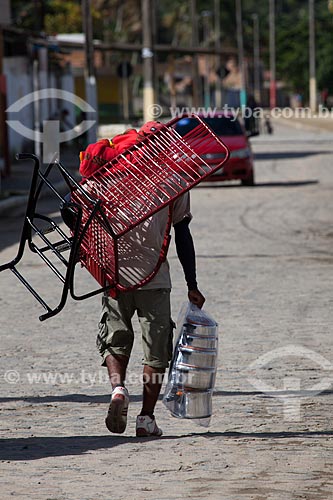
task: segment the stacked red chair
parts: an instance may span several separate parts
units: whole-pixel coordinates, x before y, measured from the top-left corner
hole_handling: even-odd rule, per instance
[[[0,271],[10,268],[48,312],[39,318],[45,319],[58,313],[64,307],[69,291],[74,299],[81,300],[106,290],[115,296],[117,292],[141,287],[153,278],[166,257],[168,247],[172,205],[174,201],[222,166],[228,160],[229,152],[227,148],[199,116],[191,115],[191,119],[195,121],[195,125],[183,138],[177,131],[177,123],[181,118],[176,118],[167,123],[155,132],[151,133],[111,161],[102,166],[90,177],[78,183],[60,163],[56,162],[49,166],[46,172],[41,172],[38,161],[31,154],[23,157],[35,159],[35,168],[26,216],[18,255],[13,261],[0,267]],[[65,234],[62,228],[50,219],[51,228],[59,233],[61,237],[58,243],[52,243],[49,250],[60,255],[59,259],[66,269],[62,279],[63,285],[62,297],[58,306],[52,309],[21,276],[16,267],[23,254],[24,245],[27,240],[31,250],[44,257],[48,250],[47,231],[36,231],[36,225],[33,221],[43,216],[35,212],[36,203],[44,184],[61,200],[65,202],[64,198],[54,187],[49,179],[49,173],[52,168],[57,168],[65,179],[71,191],[71,200],[68,204],[77,214],[75,227],[69,236]],[[126,255],[126,234],[140,224],[165,207],[169,207],[169,218],[159,258],[147,276],[138,278],[135,274],[127,276],[126,284],[122,281],[119,269],[119,255]],[[99,288],[78,297],[74,290],[74,273],[78,260],[98,282]],[[206,159],[210,152],[221,159],[220,163],[209,164]],[[33,231],[43,240],[43,247],[37,246],[33,241],[32,235]],[[67,245],[70,255],[64,264],[62,251]]]

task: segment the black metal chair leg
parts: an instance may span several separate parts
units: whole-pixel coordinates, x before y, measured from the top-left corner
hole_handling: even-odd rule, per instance
[[[7,269],[12,269],[21,259],[23,255],[26,242],[31,239],[31,227],[29,221],[32,217],[35,209],[36,204],[36,200],[35,195],[37,186],[39,167],[40,169],[40,163],[38,157],[32,154],[19,154],[16,159],[32,159],[35,163],[31,183],[27,207],[18,250],[16,257],[11,261],[7,263],[0,266],[0,272]]]

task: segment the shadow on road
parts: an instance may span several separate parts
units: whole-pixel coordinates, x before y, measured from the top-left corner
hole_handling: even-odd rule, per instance
[[[298,437],[303,439],[307,437],[333,436],[333,430],[329,430],[327,431],[284,431],[276,432],[272,431],[268,432],[235,432],[231,431],[221,432],[210,432],[210,431],[203,433],[191,434],[191,436],[198,435],[208,438],[229,437],[234,437],[238,438],[242,437],[246,438],[248,437],[252,438],[267,439],[267,438],[274,439],[296,438]]]
[[[254,157],[255,161],[268,160],[278,160],[291,159],[304,158],[315,155],[321,155],[328,154],[326,155],[332,154],[332,151],[280,151],[276,152],[255,152]]]
[[[27,396],[17,397],[13,396],[7,397],[0,397],[0,403],[8,403],[18,401],[35,404],[44,404],[60,402],[82,403],[97,404],[108,404],[110,401],[110,393],[91,395],[83,394],[72,394],[43,396]],[[215,390],[212,397],[237,397],[255,396],[257,395],[262,396],[265,394],[260,391],[252,390],[254,391],[230,391]],[[333,390],[325,390],[319,393],[316,391],[307,390],[309,391],[302,391],[303,397],[305,393],[310,397],[314,395],[318,397],[323,396],[328,396],[333,395]],[[134,394],[130,393],[130,402],[140,402],[142,399],[142,394]],[[270,395],[275,396],[285,392],[283,391],[276,391]],[[159,395],[159,400],[162,400],[163,395]]]
[[[128,444],[136,445],[141,442],[146,442],[153,438],[137,438],[133,436],[123,436],[107,434],[108,435],[78,436],[35,436],[24,438],[17,438],[13,437],[0,439],[0,460],[19,461],[35,460],[48,457],[78,455],[101,449],[111,449],[117,446]],[[265,431],[261,432],[217,431],[206,431],[200,432],[191,432],[180,435],[164,435],[161,440],[177,440],[196,437],[203,437],[207,439],[239,439],[243,438],[266,439],[280,439],[299,438],[303,440],[309,438],[318,438],[326,436],[333,436],[333,430],[317,431]],[[108,403],[110,399],[110,394],[95,395],[77,394],[69,394],[60,396],[30,397],[0,397],[0,403],[16,401],[24,401],[28,403],[43,404],[54,402],[90,403]],[[219,390],[214,392],[214,397],[231,397],[262,396],[262,392],[254,391],[223,391]],[[142,396],[141,395],[131,395],[131,401],[141,401]],[[327,390],[318,395],[333,395],[333,390]]]
[[[300,186],[317,184],[320,182],[317,180],[305,180],[303,181],[282,181],[268,182],[256,183],[254,187],[259,187],[257,188],[264,187],[298,187]]]
[[[107,394],[97,395],[75,394],[57,395],[50,396],[16,397],[0,397],[0,403],[8,403],[16,401],[23,401],[27,403],[39,404],[43,404],[61,402],[81,403],[100,404],[106,403],[107,405],[110,401],[110,393]],[[130,394],[130,402],[137,402],[142,400],[142,395],[136,395]]]
[[[111,449],[122,445],[131,444],[136,445],[141,442],[147,443],[151,440],[156,440],[156,438],[138,438],[134,436],[127,436],[109,435],[79,436],[72,436],[62,437],[50,436],[0,439],[0,460],[11,461],[20,461],[35,460],[49,457],[79,455],[92,451],[102,449]],[[329,431],[261,432],[213,432],[207,431],[194,433],[190,432],[182,435],[168,435],[164,436],[159,440],[177,440],[196,437],[202,437],[215,440],[222,439],[239,439],[243,438],[266,439],[282,439],[299,438],[303,440],[307,438],[312,438],[328,436],[333,436],[333,431]]]
[[[197,186],[195,189],[220,188],[228,189],[233,188],[250,188],[250,189],[266,187],[298,187],[308,185],[318,184],[320,182],[315,179],[311,180],[289,181],[279,181],[261,182],[257,182],[252,186],[241,186],[239,183],[235,184],[226,184],[225,182],[215,181],[210,182],[208,181]]]

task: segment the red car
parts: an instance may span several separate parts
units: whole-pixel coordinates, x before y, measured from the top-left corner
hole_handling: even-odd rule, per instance
[[[207,117],[199,115],[222,141],[226,144],[230,151],[230,158],[222,169],[218,170],[207,178],[205,180],[209,182],[231,180],[237,179],[241,180],[241,184],[249,186],[254,185],[254,172],[253,155],[249,139],[250,135],[258,135],[255,133],[248,133],[237,118],[230,114],[216,112],[213,116]],[[183,136],[197,125],[197,121],[190,117],[185,117],[176,124],[176,130]],[[221,154],[209,153],[203,157],[210,164],[219,163],[221,160]]]

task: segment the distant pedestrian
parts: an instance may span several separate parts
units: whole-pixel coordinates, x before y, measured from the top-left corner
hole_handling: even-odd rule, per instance
[[[328,88],[324,88],[321,93],[321,101],[323,106],[327,108],[328,102],[329,93]]]

